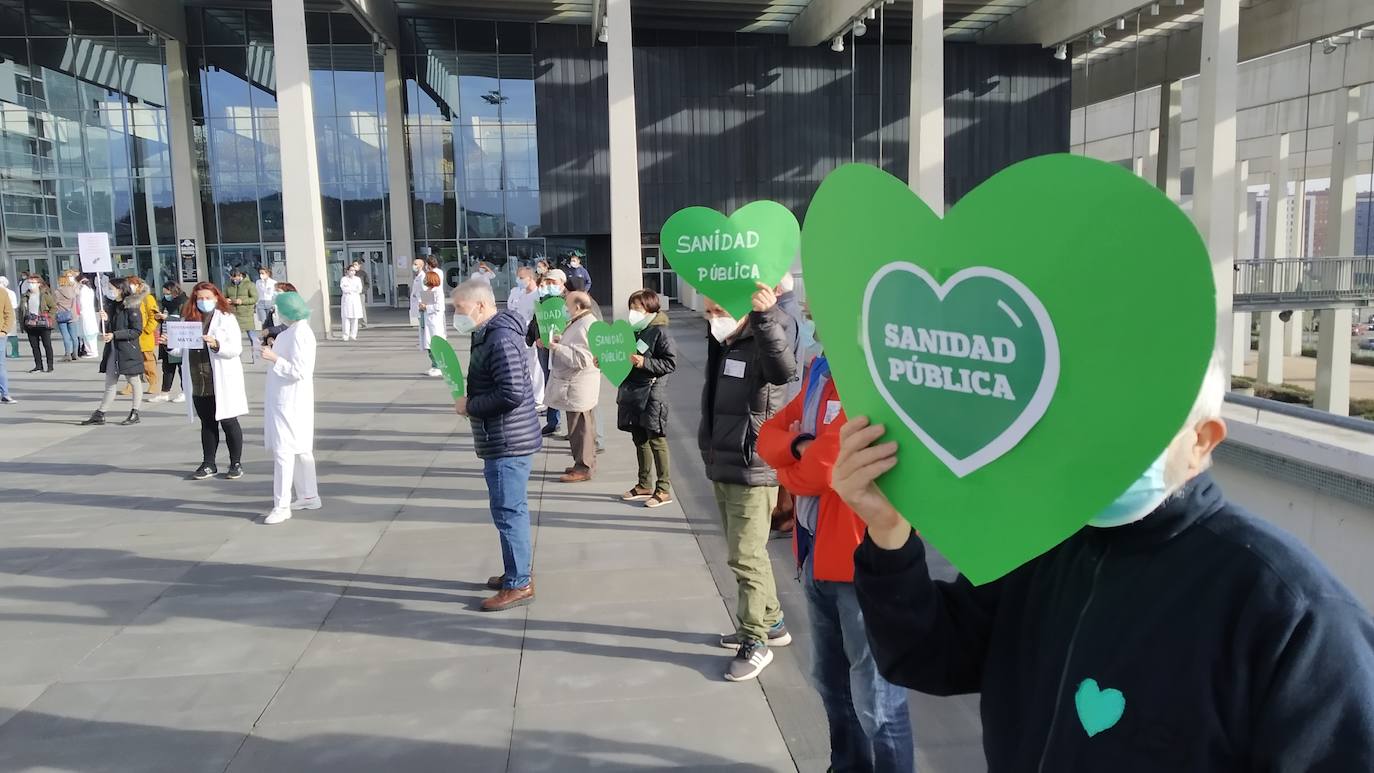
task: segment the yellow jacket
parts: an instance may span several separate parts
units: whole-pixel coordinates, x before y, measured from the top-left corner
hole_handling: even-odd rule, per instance
[[[142,331],[139,338],[140,350],[144,352],[151,352],[156,350],[157,346],[156,341],[158,328],[160,323],[156,316],[160,311],[157,301],[145,287],[145,294],[140,305],[140,311],[142,318]]]

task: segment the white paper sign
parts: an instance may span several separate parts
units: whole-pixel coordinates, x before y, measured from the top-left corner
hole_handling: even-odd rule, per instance
[[[743,378],[746,371],[746,363],[740,360],[726,359],[724,363],[724,377]]]
[[[174,350],[176,349],[187,350],[204,348],[203,331],[202,323],[198,321],[192,321],[176,322],[170,321],[163,324],[167,342],[167,347]]]
[[[82,271],[86,273],[109,273],[113,271],[109,238],[109,234],[104,232],[84,232],[78,234],[78,247]]]

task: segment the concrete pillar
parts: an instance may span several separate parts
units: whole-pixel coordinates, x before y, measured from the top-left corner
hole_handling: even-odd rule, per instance
[[[1333,142],[1326,242],[1328,252],[1334,256],[1351,257],[1354,253],[1354,230],[1358,165],[1358,132],[1360,112],[1362,104],[1361,87],[1355,86],[1336,93],[1336,108],[1333,123]],[[1339,415],[1348,415],[1350,394],[1350,330],[1353,312],[1348,308],[1319,311],[1320,328],[1318,341],[1315,407]]]
[[[1173,81],[1161,84],[1156,173],[1156,186],[1175,202],[1181,201],[1181,185],[1180,158],[1182,123],[1182,81]]]
[[[1198,141],[1193,212],[1195,220],[1210,252],[1218,302],[1216,346],[1220,354],[1229,362],[1234,350],[1233,330],[1235,321],[1231,312],[1237,236],[1236,198],[1237,148],[1236,106],[1239,17],[1239,0],[1205,0],[1203,10],[1198,125]]]
[[[198,169],[193,156],[194,145],[189,88],[189,79],[199,75],[187,71],[184,43],[175,39],[166,39],[169,139],[175,225],[175,242],[178,246],[177,267],[180,276],[180,242],[185,239],[193,240],[196,246],[196,266],[198,280],[210,280],[205,251],[203,219],[200,197],[201,187]],[[188,292],[192,283],[184,283]]]
[[[410,264],[413,256],[414,238],[405,137],[403,94],[404,85],[397,50],[389,47],[384,54],[384,88],[388,175],[388,202],[390,218],[391,257],[393,269],[393,284],[397,286],[410,284]],[[398,293],[393,296],[399,306],[401,298]]]
[[[1238,165],[1236,178],[1237,186],[1236,212],[1237,218],[1237,245],[1234,260],[1249,260],[1252,256],[1252,236],[1248,206],[1249,160],[1241,160]],[[1239,312],[1232,315],[1232,350],[1231,367],[1232,375],[1245,376],[1246,359],[1250,350],[1251,332],[1251,315],[1247,312]]]
[[[944,162],[945,145],[944,116],[943,0],[914,0],[911,61],[909,140],[909,187],[938,215],[943,215],[945,209]]]
[[[1144,172],[1148,180],[1155,181],[1159,180],[1159,162],[1160,130],[1156,128],[1148,130],[1147,139],[1147,152]]]
[[[611,297],[598,299],[614,308],[615,319],[625,318],[626,310],[624,301],[632,292],[642,288],[640,197],[632,39],[631,0],[606,0],[607,58],[608,76],[611,221]]]
[[[288,278],[311,307],[311,323],[327,337],[332,330],[327,269],[324,247],[321,200],[309,64],[306,45],[304,0],[273,0],[272,7],[274,52],[281,150],[283,213]]]
[[[1289,203],[1288,185],[1291,136],[1287,133],[1275,134],[1271,158],[1267,219],[1265,237],[1265,257],[1281,261],[1288,257],[1289,232],[1287,215]],[[1279,312],[1263,312],[1260,322],[1258,381],[1276,385],[1283,382],[1284,356],[1284,323],[1278,319]],[[1271,274],[1272,280],[1282,289],[1288,287],[1288,271],[1276,268]]]
[[[1304,320],[1310,318],[1310,312],[1295,311],[1288,322],[1283,323],[1283,331],[1282,335],[1284,356],[1301,356],[1304,343]]]

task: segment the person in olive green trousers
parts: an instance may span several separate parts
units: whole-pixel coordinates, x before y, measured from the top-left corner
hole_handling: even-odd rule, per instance
[[[259,350],[259,331],[255,311],[258,299],[258,293],[254,283],[246,280],[244,273],[236,267],[231,273],[229,286],[224,288],[224,296],[228,299],[240,328],[246,332],[250,343],[250,363],[255,363]]]
[[[11,296],[6,287],[0,284],[0,342],[15,332],[17,328],[17,321]],[[0,353],[0,403],[7,404],[17,402],[9,394],[8,376],[4,353]]]

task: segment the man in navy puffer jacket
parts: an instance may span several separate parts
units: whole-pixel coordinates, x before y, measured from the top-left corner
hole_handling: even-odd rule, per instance
[[[460,335],[472,333],[471,355],[466,382],[466,396],[455,400],[456,413],[470,418],[476,454],[483,460],[492,518],[499,534],[505,573],[487,580],[488,587],[499,592],[481,604],[482,611],[495,612],[529,604],[535,597],[531,573],[532,551],[527,493],[533,454],[541,448],[542,438],[527,363],[525,340],[526,321],[513,311],[498,312],[490,285],[480,280],[468,280],[453,290],[454,328]]]

